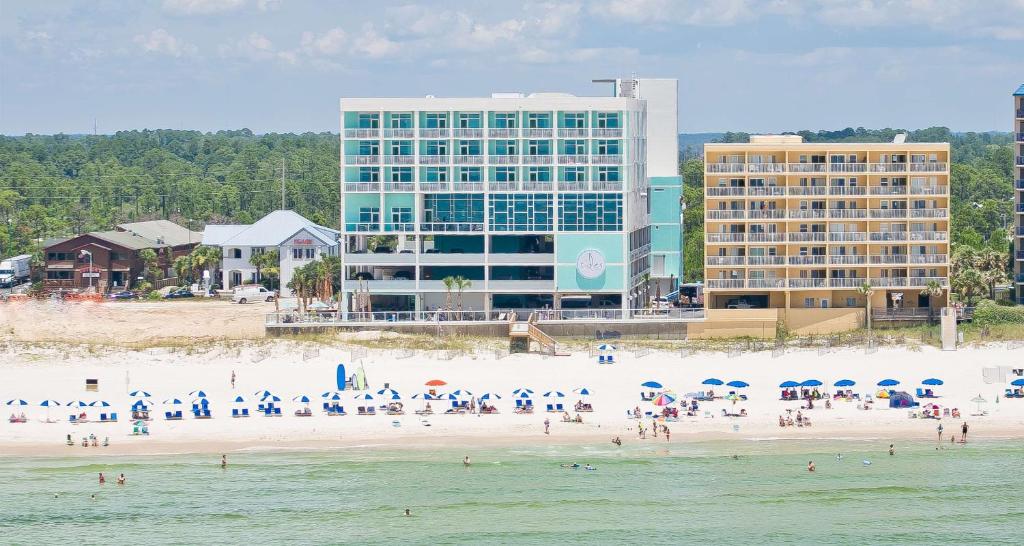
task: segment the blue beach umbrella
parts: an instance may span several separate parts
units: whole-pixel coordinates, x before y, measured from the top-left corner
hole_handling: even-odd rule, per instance
[[[534,392],[533,390],[525,387],[521,387],[512,391],[512,394],[518,396],[524,393],[527,394],[531,394],[531,396]]]
[[[140,398],[148,398],[152,396],[149,392],[142,390],[137,390],[129,393],[129,397]]]
[[[362,394],[358,394],[354,396],[354,400],[358,400],[371,401],[374,399],[373,395],[369,393],[364,393]]]
[[[258,391],[254,393],[254,396],[262,398],[263,398],[274,395],[268,390],[261,390],[263,391]]]
[[[542,395],[546,398],[562,398],[565,396],[563,392],[557,391],[549,391]]]
[[[309,397],[305,395],[301,395],[293,398],[293,401],[296,401],[304,403],[308,403],[311,401]]]
[[[1020,378],[1015,380],[1010,383],[1013,386],[1024,386],[1024,378]]]
[[[574,390],[574,392],[580,395],[581,396],[588,396],[592,394],[590,390],[589,389],[585,387],[581,387]]]
[[[43,400],[39,405],[42,407],[48,407],[61,406],[62,404],[58,401],[50,399],[46,399],[48,400]]]
[[[275,395],[268,395],[270,396],[265,396],[259,401],[264,402],[274,403],[281,402],[281,398]]]
[[[205,398],[207,397],[206,393],[202,390],[196,390],[189,393],[189,396],[193,396],[197,398]]]
[[[473,393],[467,390],[461,389],[460,389],[453,391],[451,394],[457,397],[462,397],[471,396],[474,394]]]
[[[730,387],[737,388],[745,388],[750,386],[747,382],[738,380],[734,380],[727,383],[726,385]]]
[[[532,398],[532,392],[523,391],[518,394],[515,395],[516,398],[523,399],[528,399]]]
[[[139,410],[143,410],[143,411],[147,410],[150,406],[154,405],[152,401],[148,400],[139,399],[134,402],[131,407],[132,411]],[[70,403],[67,405],[71,405]]]
[[[884,379],[878,382],[876,386],[883,387],[887,387],[896,386],[900,384],[899,380],[891,379]]]
[[[718,386],[723,385],[723,381],[719,379],[715,378],[707,378],[709,379],[705,379],[702,383],[703,385],[707,385]]]
[[[597,346],[598,350],[603,351],[613,351],[618,349],[615,345],[607,344],[602,344]]]
[[[94,407],[110,407],[110,404],[106,401],[95,401],[91,403],[90,402],[89,406]]]
[[[793,381],[789,380],[791,381],[785,381],[778,386],[781,388],[794,388],[799,386],[801,385],[797,382]]]
[[[167,405],[181,405],[182,401],[181,400],[177,398],[172,398],[174,399],[169,399],[164,401],[163,403]]]
[[[822,381],[815,379],[810,379],[802,382],[800,384],[801,387],[818,387],[823,385]]]
[[[71,407],[81,408],[88,407],[89,403],[79,400],[75,400],[77,401],[72,401],[66,404],[66,406]]]
[[[13,406],[26,406],[30,404],[26,401],[22,399],[13,399],[6,402],[6,405]]]
[[[933,386],[940,386],[944,384],[943,380],[936,378],[929,378],[922,381],[922,385]]]
[[[381,395],[386,399],[392,399],[399,394],[396,390],[388,388],[386,389],[382,389],[377,391],[377,395]]]
[[[238,396],[236,396],[234,400],[234,403],[245,403],[245,399],[240,395]]]
[[[495,393],[484,393],[484,394],[480,396],[480,400],[486,400],[501,399],[501,396]]]
[[[835,382],[833,386],[840,387],[850,387],[855,386],[856,382],[852,380],[848,379],[842,379]]]
[[[648,381],[641,384],[642,387],[655,389],[659,389],[664,388],[662,384],[656,381]]]
[[[412,396],[413,399],[433,400],[437,400],[439,398],[433,394],[427,393],[417,393]]]

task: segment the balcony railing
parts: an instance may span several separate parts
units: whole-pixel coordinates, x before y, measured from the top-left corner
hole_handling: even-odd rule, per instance
[[[828,192],[828,188],[825,186],[792,186],[788,188],[788,194],[795,196],[825,196]]]
[[[519,183],[516,181],[490,181],[488,184],[490,191],[516,191],[519,187]]]
[[[420,155],[419,158],[420,163],[426,165],[445,165],[450,163],[451,156],[447,155]]]
[[[491,164],[502,165],[515,165],[519,163],[520,155],[489,155],[489,161]]]
[[[907,218],[907,209],[870,209],[870,218],[879,218],[888,219],[903,218]]]
[[[484,228],[484,223],[464,222],[424,222],[420,224],[420,230],[428,232],[482,232]]]
[[[746,264],[746,257],[742,256],[706,256],[706,265],[711,266],[741,266]]]
[[[623,136],[623,132],[622,128],[593,128],[593,137],[598,138],[620,138]]]
[[[411,182],[383,182],[384,191],[415,191],[415,183]]]
[[[907,192],[907,186],[871,186],[869,190],[870,195],[905,195]]]
[[[481,181],[455,181],[453,184],[454,191],[466,191],[470,192],[483,191],[484,189],[484,183]]]
[[[448,191],[450,187],[450,182],[444,181],[429,181],[427,182],[420,182],[420,186],[421,190],[428,191]]]
[[[422,128],[418,131],[421,138],[450,138],[450,130],[446,128]]]
[[[414,155],[384,155],[384,163],[387,165],[410,165],[414,163],[415,159]]]
[[[553,134],[553,130],[550,128],[526,128],[522,129],[524,138],[551,138]]]
[[[826,214],[826,209],[803,209],[801,210],[789,210],[788,213],[789,218],[798,219],[810,219],[825,218]]]
[[[1016,141],[1019,142],[1024,142],[1024,133],[1016,133]]]
[[[541,155],[523,155],[523,163],[531,165],[535,165],[552,164],[552,155]]]
[[[558,136],[561,138],[587,138],[589,134],[588,129],[584,128],[558,128]]]
[[[907,264],[908,259],[906,255],[872,255],[870,258],[870,264],[877,265],[881,264],[886,265]]]
[[[820,163],[711,163],[705,165],[706,173],[792,173],[797,174],[834,173],[838,174],[851,173],[872,173],[877,174],[915,172],[920,173],[943,173],[948,172],[949,163],[944,162],[929,162],[925,163],[839,163],[832,164]]]
[[[943,264],[948,262],[948,254],[910,254],[910,263],[915,264]]]
[[[559,191],[587,191],[589,187],[588,181],[558,181],[558,187]]]
[[[826,262],[826,256],[822,255],[811,255],[807,256],[789,256],[788,261],[789,265],[824,265]]]
[[[828,171],[828,165],[824,163],[789,163],[788,168],[789,172],[796,173],[823,173]]]
[[[746,192],[746,188],[742,187],[708,187],[706,190],[706,194],[710,197],[735,196],[743,196]]]
[[[907,241],[907,232],[871,232],[869,236],[870,241]]]
[[[870,285],[875,288],[899,287],[903,287],[907,286],[907,278],[903,277],[887,277],[883,278],[872,278],[870,281]]]
[[[829,263],[832,265],[865,265],[868,257],[864,255],[833,255],[829,257]]]
[[[773,233],[751,233],[747,234],[748,241],[752,243],[759,243],[784,242],[786,239],[786,233],[780,233],[777,232]]]
[[[867,240],[868,233],[864,232],[830,232],[827,239],[831,242],[863,242]]]
[[[1016,117],[1019,118],[1024,118],[1024,108],[1020,109],[1019,108],[1016,112]]]
[[[1019,179],[1015,181],[1015,188],[1019,190],[1024,190],[1024,179]]]
[[[1024,260],[1024,251],[1017,251],[1016,254],[1016,260]]]
[[[623,184],[621,181],[601,180],[596,180],[592,182],[592,189],[596,191],[621,191],[623,188]]]
[[[910,241],[946,241],[948,238],[947,232],[941,231],[910,231]]]
[[[872,163],[868,165],[868,171],[874,173],[899,172],[907,172],[907,163]]]
[[[740,289],[744,288],[744,279],[710,279],[706,281],[706,287],[710,289]]]
[[[489,128],[488,133],[489,138],[515,138],[519,136],[519,128]]]
[[[468,165],[482,165],[484,162],[484,155],[456,155],[452,157],[455,164]]]
[[[622,163],[622,155],[616,154],[600,154],[598,155],[593,155],[591,159],[592,163],[596,165],[617,165]]]
[[[921,209],[910,209],[910,218],[948,218],[948,209],[942,208],[923,208]]]
[[[706,241],[709,243],[742,243],[745,239],[745,233],[706,233]]]
[[[944,172],[948,170],[948,164],[944,162],[927,162],[925,163],[910,163],[910,172]]]
[[[748,189],[748,195],[753,196],[781,196],[785,195],[786,188],[783,186],[750,186]]]
[[[1015,159],[1015,164],[1018,166],[1024,166],[1024,156],[1017,156]]]
[[[522,184],[522,189],[525,191],[551,191],[553,188],[553,183],[549,181],[523,181]]]
[[[747,287],[753,289],[780,289],[786,287],[786,279],[772,278],[765,279],[747,279]]]
[[[384,231],[395,232],[409,232],[414,231],[415,227],[414,223],[405,222],[401,223],[384,223]]]
[[[829,195],[841,195],[860,196],[866,194],[866,188],[862,186],[831,186],[829,189]]]
[[[939,186],[933,186],[911,185],[909,193],[912,195],[948,195],[948,186],[943,185]]]
[[[585,165],[589,163],[589,156],[582,154],[560,154],[558,157],[558,162],[562,164],[575,165]]]
[[[829,165],[829,171],[835,173],[862,173],[867,171],[867,163],[833,163]]]
[[[747,256],[747,264],[751,266],[780,266],[785,265],[785,256]]]
[[[384,138],[395,138],[410,139],[415,137],[415,130],[411,128],[386,128],[382,130]]]
[[[748,219],[780,219],[785,218],[786,211],[782,209],[754,209],[748,211]]]
[[[824,242],[826,238],[826,233],[822,232],[797,232],[797,233],[788,233],[788,240],[791,242]]]
[[[743,210],[717,210],[713,209],[707,211],[708,218],[712,220],[728,220],[743,219],[745,215]]]
[[[852,219],[867,218],[867,209],[830,209],[828,212],[830,218]]]
[[[828,286],[828,279],[822,278],[800,278],[796,279],[789,279],[789,288],[823,288]]]
[[[866,282],[866,278],[829,278],[829,286],[833,288],[857,288],[861,286]]]
[[[345,138],[356,138],[375,139],[380,137],[380,131],[376,128],[358,128],[354,129],[345,129]]]
[[[936,282],[943,287],[948,287],[949,285],[947,277],[911,277],[907,286],[914,287],[923,287],[927,286],[929,282]]]
[[[346,155],[346,164],[351,165],[376,165],[380,163],[381,157],[380,155]]]
[[[781,173],[786,172],[786,165],[779,163],[748,163],[746,166],[749,173]]]
[[[345,192],[371,192],[380,191],[380,182],[345,182]]]
[[[456,128],[452,130],[452,134],[454,138],[458,138],[479,139],[483,137],[483,128]]]
[[[745,172],[745,165],[742,163],[710,163],[705,166],[708,173],[741,173]]]
[[[351,232],[374,232],[380,230],[380,223],[346,223],[345,227],[346,231]]]

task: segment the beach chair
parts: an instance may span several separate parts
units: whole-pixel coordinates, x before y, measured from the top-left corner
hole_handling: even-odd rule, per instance
[[[328,402],[323,402],[323,408],[322,408],[324,412],[331,412],[331,404]]]
[[[165,411],[165,420],[172,420],[173,418],[172,412],[168,411]]]
[[[211,410],[207,409],[203,409],[202,412],[202,418],[203,418],[207,419],[212,418]]]
[[[68,421],[70,422],[68,423],[76,424],[77,422],[77,415],[70,415]]]
[[[241,416],[240,412],[238,408],[233,408],[232,411],[232,416],[233,418],[237,418]]]
[[[108,422],[117,422],[118,420],[118,416],[116,412],[112,412],[109,416]]]
[[[342,405],[336,405],[335,404],[334,409],[336,415],[341,416],[347,415]]]
[[[361,406],[357,407],[357,415],[367,415],[366,407],[364,406]]]
[[[282,414],[281,408],[279,407],[274,407],[273,410],[273,415],[276,416],[281,416]]]
[[[553,412],[558,411],[555,409],[555,405],[551,403],[548,403],[546,406],[546,411],[549,412]]]
[[[272,416],[272,408],[268,406],[262,409],[262,413],[266,416]]]
[[[926,396],[924,389],[920,388],[916,388],[916,396],[919,398],[925,398]]]
[[[600,364],[604,364],[606,363],[606,359],[605,355],[599,355],[598,359],[598,363]]]
[[[376,415],[376,408],[375,408],[371,406],[367,408],[367,415]]]
[[[244,408],[243,407],[241,416],[244,417],[249,417],[249,412],[248,408]]]
[[[614,356],[615,355],[608,355],[606,361],[607,364],[613,364],[615,363]]]
[[[100,416],[100,422],[107,422],[107,414],[103,413],[101,413]]]

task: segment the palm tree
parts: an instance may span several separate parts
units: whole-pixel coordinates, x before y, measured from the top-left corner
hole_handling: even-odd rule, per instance
[[[174,259],[172,266],[177,276],[179,281],[191,281],[192,263],[191,257],[188,255],[184,255]]]
[[[978,270],[972,267],[956,270],[951,281],[951,288],[957,295],[959,300],[969,306],[973,304],[974,299],[988,288],[984,278]]]
[[[1009,275],[1006,268],[1007,260],[1006,253],[995,249],[987,249],[975,255],[975,265],[985,283],[988,287],[990,299],[996,300],[996,285],[1009,282]]]
[[[463,308],[463,290],[471,287],[472,283],[470,280],[461,276],[456,276],[453,281],[454,284],[458,291],[457,300],[457,308],[461,315]]]
[[[865,296],[866,304],[866,323],[869,333],[869,337],[871,334],[871,297],[874,292],[872,285],[866,281],[857,288],[858,293]]]
[[[149,248],[139,250],[138,256],[143,263],[143,277],[150,282],[153,282],[155,278],[154,274],[158,266],[158,257],[156,251]]]
[[[449,312],[452,310],[452,290],[455,285],[455,277],[451,276],[447,276],[442,279],[443,283],[446,288],[445,310]]]
[[[945,290],[938,281],[931,280],[926,283],[925,287],[920,293],[929,297],[929,314],[932,315],[932,299],[941,296]]]

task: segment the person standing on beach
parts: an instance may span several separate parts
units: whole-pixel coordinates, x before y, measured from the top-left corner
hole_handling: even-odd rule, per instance
[[[234,389],[236,380],[236,375],[234,370],[232,370],[231,375],[230,384],[231,382],[231,388]]]
[[[663,431],[665,436],[666,442],[670,441],[670,431],[668,427],[666,426],[665,426]]]
[[[966,444],[968,431],[969,428],[967,423],[964,421],[961,428],[962,432],[962,438],[961,443],[962,443]]]
[[[551,434],[549,432],[550,422],[548,418],[545,418],[544,423],[544,433],[547,435]]]

